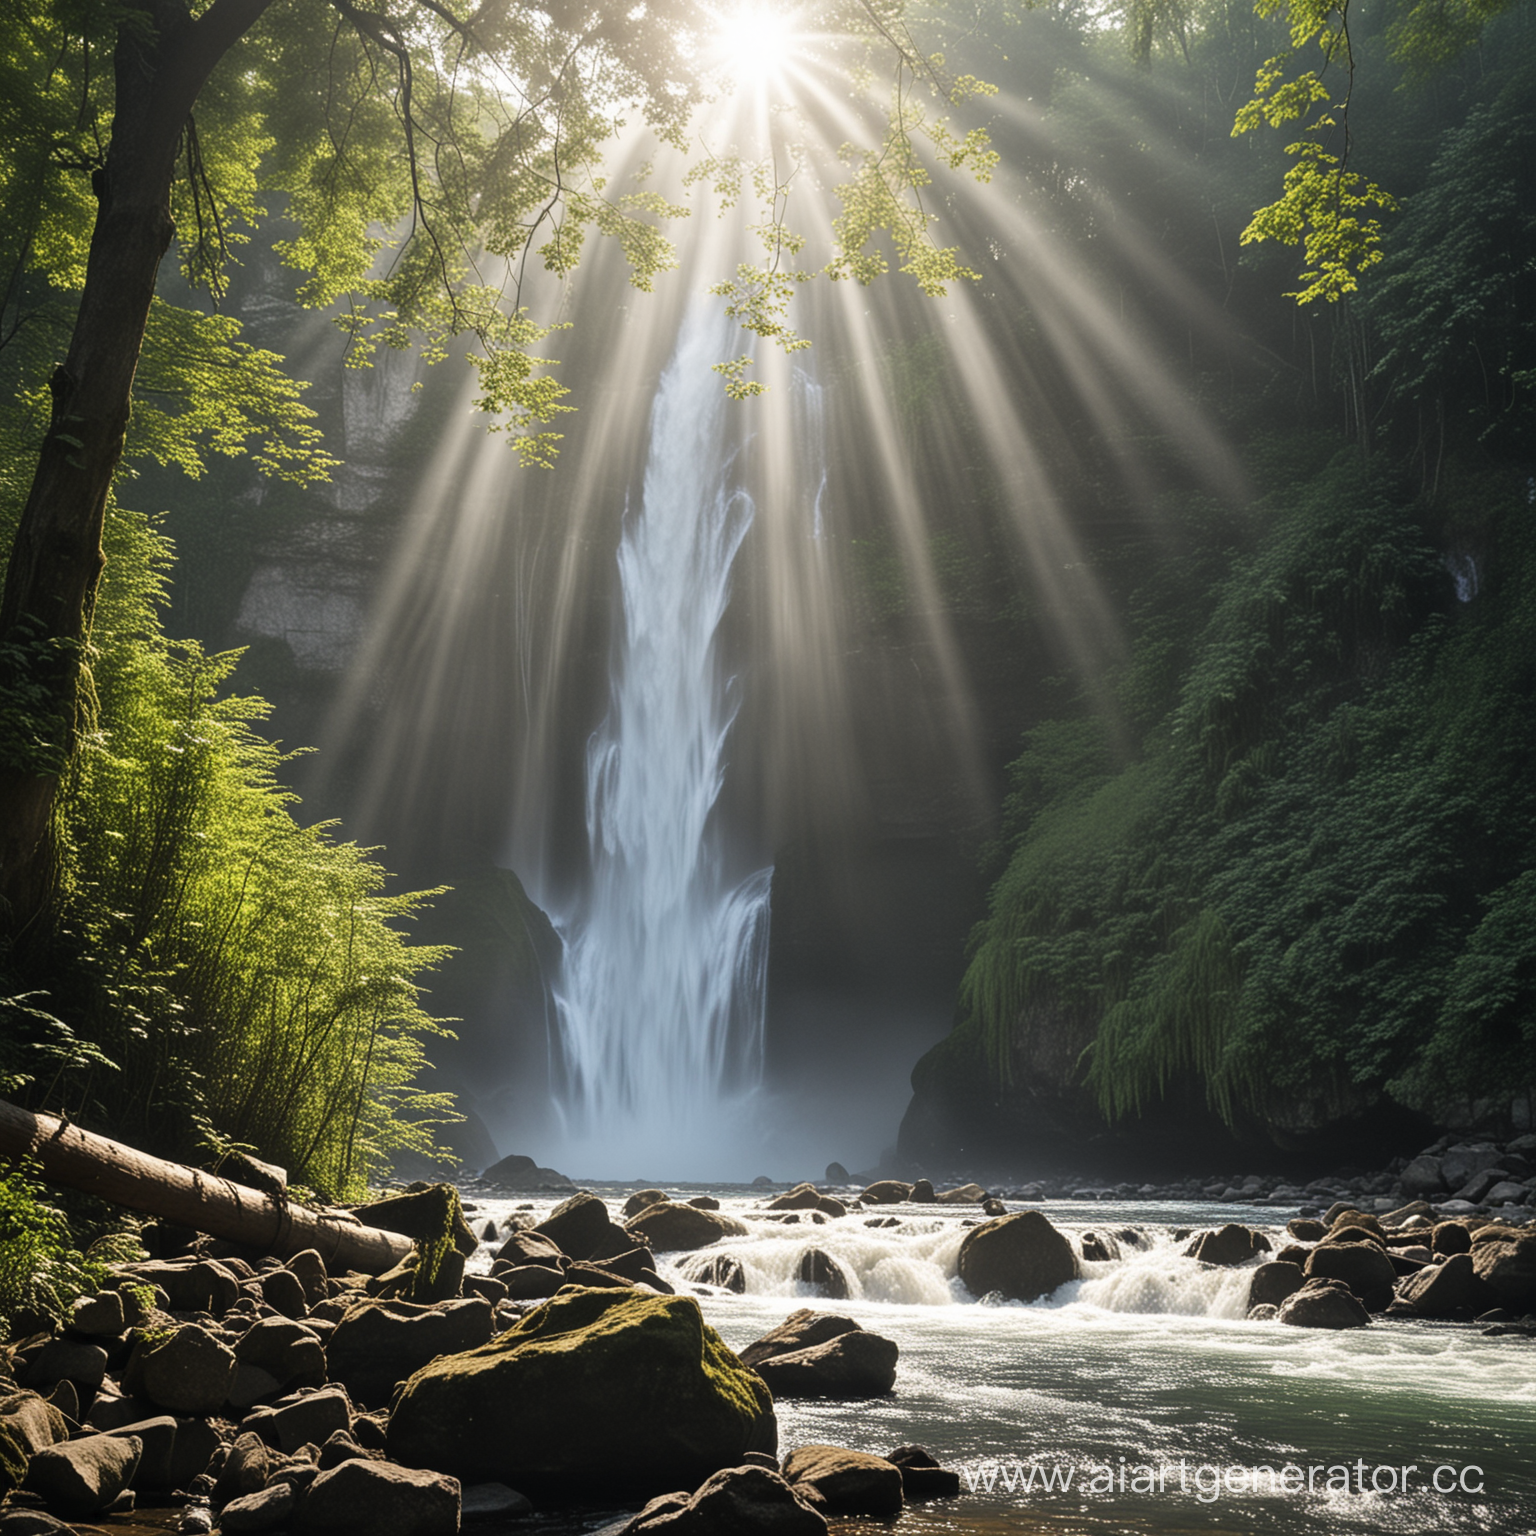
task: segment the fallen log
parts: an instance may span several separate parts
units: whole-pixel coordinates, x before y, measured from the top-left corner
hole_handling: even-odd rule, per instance
[[[286,1258],[304,1249],[317,1249],[328,1268],[376,1273],[391,1269],[414,1247],[409,1238],[359,1223],[347,1212],[319,1211],[235,1183],[231,1180],[149,1155],[50,1116],[35,1114],[0,1100],[0,1157],[34,1159],[48,1182],[86,1192],[117,1205]]]

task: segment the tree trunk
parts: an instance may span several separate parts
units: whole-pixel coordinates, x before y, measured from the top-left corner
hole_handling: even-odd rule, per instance
[[[0,1156],[36,1159],[47,1181],[83,1191],[120,1206],[283,1257],[314,1247],[330,1268],[382,1273],[403,1259],[414,1246],[409,1238],[363,1225],[343,1213],[323,1213],[236,1184],[224,1178],[150,1156],[58,1120],[0,1101]]]
[[[0,934],[23,935],[44,908],[52,874],[50,823],[60,775],[74,743],[80,673],[103,556],[100,542],[108,494],[121,457],[134,377],[161,260],[174,234],[169,195],[182,137],[195,100],[214,65],[272,0],[217,0],[194,22],[184,0],[141,0],[120,28],[114,54],[115,100],[110,147],[92,181],[98,204],[81,301],[67,356],[51,377],[52,417],[13,546],[0,605],[0,705],[26,700],[27,735],[44,734],[39,745],[13,738],[0,761]]]

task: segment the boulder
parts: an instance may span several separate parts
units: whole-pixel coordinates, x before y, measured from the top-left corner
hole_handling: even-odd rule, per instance
[[[539,1264],[561,1270],[570,1259],[551,1238],[531,1230],[513,1231],[494,1255],[494,1262],[519,1266],[529,1264]]]
[[[813,1488],[828,1515],[888,1517],[899,1514],[904,1504],[901,1470],[889,1461],[867,1453],[821,1444],[798,1446],[783,1463],[783,1476],[792,1489]]]
[[[1512,1180],[1505,1180],[1495,1184],[1484,1193],[1483,1200],[1490,1205],[1523,1205],[1531,1199],[1531,1186]]]
[[[1204,1263],[1227,1267],[1233,1267],[1247,1262],[1258,1254],[1271,1251],[1272,1244],[1263,1234],[1240,1224],[1228,1223],[1219,1229],[1199,1233],[1184,1249],[1185,1255]]]
[[[898,1180],[878,1180],[867,1186],[858,1198],[864,1202],[871,1204],[906,1203],[912,1195],[913,1186]]]
[[[776,1397],[819,1397],[849,1399],[883,1395],[893,1388],[899,1351],[895,1342],[866,1331],[850,1318],[800,1309],[775,1329],[747,1346],[741,1353],[742,1362],[756,1370]]]
[[[116,1438],[133,1439],[139,1443],[140,1454],[130,1485],[137,1490],[159,1492],[169,1491],[177,1486],[173,1479],[173,1457],[178,1421],[171,1415],[161,1415],[105,1432]]]
[[[834,1300],[846,1299],[851,1293],[848,1277],[840,1264],[822,1250],[813,1247],[803,1253],[797,1267],[796,1278],[799,1283],[810,1288],[811,1294]]]
[[[1441,1173],[1446,1189],[1457,1189],[1483,1170],[1497,1166],[1501,1156],[1500,1149],[1491,1142],[1453,1145],[1440,1159]]]
[[[1410,1305],[1419,1316],[1448,1317],[1461,1313],[1474,1316],[1495,1304],[1496,1293],[1476,1272],[1472,1256],[1466,1252],[1447,1257],[1439,1266],[1428,1266],[1400,1281],[1397,1288],[1397,1299]]]
[[[119,1336],[127,1325],[122,1296],[117,1291],[105,1290],[92,1295],[82,1295],[72,1304],[69,1324],[70,1332],[83,1336]]]
[[[144,1398],[158,1408],[178,1415],[207,1415],[215,1412],[225,1403],[236,1372],[236,1357],[231,1350],[205,1326],[189,1323],[164,1332],[140,1332],[122,1377],[127,1393]]]
[[[1461,1221],[1442,1221],[1433,1226],[1430,1245],[1433,1252],[1446,1255],[1471,1252],[1472,1236],[1468,1227]]]
[[[532,1158],[514,1155],[494,1163],[481,1174],[483,1182],[518,1191],[555,1190],[568,1190],[574,1186],[568,1177],[554,1169],[536,1165]]]
[[[1340,1329],[1368,1325],[1370,1320],[1365,1308],[1347,1285],[1335,1279],[1317,1278],[1310,1279],[1279,1306],[1278,1319],[1281,1323],[1309,1328]]]
[[[61,1381],[68,1381],[87,1388],[95,1388],[101,1384],[107,1368],[108,1352],[99,1345],[63,1336],[50,1340],[30,1361],[21,1376],[22,1385],[45,1392]]]
[[[772,1536],[824,1536],[828,1529],[826,1518],[803,1502],[779,1472],[746,1464],[717,1471],[691,1495],[678,1493],[653,1500],[631,1521],[620,1528],[621,1536],[655,1533],[659,1536]]]
[[[1291,1263],[1272,1261],[1260,1265],[1253,1271],[1248,1300],[1250,1312],[1253,1307],[1266,1304],[1278,1307],[1286,1298],[1300,1289],[1306,1278],[1301,1267]]]
[[[1117,1261],[1122,1258],[1122,1249],[1113,1234],[1086,1230],[1079,1238],[1079,1248],[1084,1262],[1100,1262]]]
[[[67,1520],[86,1519],[107,1509],[129,1487],[141,1455],[141,1442],[135,1438],[96,1434],[46,1447],[31,1457],[24,1487],[40,1495],[49,1509]]]
[[[74,1527],[41,1509],[0,1507],[0,1536],[77,1536]]]
[[[579,1191],[557,1206],[533,1231],[554,1243],[558,1250],[573,1259],[591,1259],[597,1256],[600,1248],[614,1226],[605,1203],[598,1197],[586,1191]]]
[[[885,1459],[898,1467],[901,1473],[904,1497],[909,1501],[958,1496],[961,1490],[960,1474],[952,1469],[943,1467],[925,1448],[917,1445],[902,1445],[889,1452]]]
[[[289,1258],[283,1266],[299,1279],[309,1305],[315,1305],[329,1295],[328,1275],[323,1259],[316,1249],[306,1249]]]
[[[126,1265],[118,1272],[136,1284],[150,1284],[164,1292],[171,1311],[205,1311],[217,1316],[223,1314],[238,1298],[240,1286],[237,1276],[223,1264],[210,1260],[162,1260]]]
[[[299,1505],[299,1498],[291,1482],[274,1483],[259,1491],[238,1497],[224,1506],[219,1519],[219,1531],[239,1536],[243,1533],[263,1531],[289,1525]]]
[[[67,1439],[69,1430],[62,1413],[36,1393],[25,1391],[0,1395],[0,1496],[21,1484],[25,1477],[29,1460],[36,1453],[57,1442]]]
[[[294,1395],[248,1416],[241,1425],[241,1433],[253,1433],[285,1454],[291,1454],[305,1444],[322,1445],[337,1431],[350,1431],[353,1414],[352,1404],[344,1387],[332,1384],[319,1390]]]
[[[1392,1301],[1398,1273],[1383,1248],[1372,1242],[1336,1242],[1331,1238],[1309,1252],[1304,1271],[1307,1277],[1342,1281],[1372,1312],[1384,1309]]]
[[[265,1487],[276,1460],[273,1451],[261,1437],[253,1433],[243,1432],[238,1435],[231,1446],[217,1475],[210,1497],[213,1508],[219,1510],[232,1501],[260,1491]]]
[[[977,1204],[986,1199],[986,1191],[979,1185],[972,1182],[935,1193],[934,1200],[939,1203],[950,1204]]]
[[[1013,1300],[1032,1301],[1081,1276],[1081,1267],[1071,1243],[1039,1211],[1028,1211],[989,1220],[969,1232],[960,1246],[958,1264],[960,1279],[977,1298],[995,1291]]]
[[[625,1221],[654,1205],[669,1203],[669,1197],[663,1190],[652,1188],[634,1192],[627,1198],[622,1209]]]
[[[924,1178],[916,1181],[912,1185],[908,1199],[910,1203],[934,1203],[936,1199],[936,1193],[931,1180]]]
[[[314,1478],[303,1503],[295,1529],[307,1536],[456,1536],[460,1520],[460,1484],[456,1478],[431,1471],[413,1469],[384,1461],[350,1459]]]
[[[527,1315],[480,1349],[438,1359],[412,1375],[393,1407],[388,1430],[388,1452],[408,1464],[432,1466],[474,1481],[503,1481],[526,1492],[651,1493],[691,1485],[750,1451],[773,1452],[778,1434],[768,1391],[704,1322],[695,1298],[616,1289],[570,1288]]]
[[[262,1299],[267,1305],[286,1318],[297,1319],[306,1315],[309,1303],[302,1283],[297,1275],[286,1268],[279,1267],[268,1271],[260,1277],[260,1288]]]
[[[497,1277],[506,1288],[507,1296],[513,1300],[542,1300],[554,1296],[566,1284],[563,1271],[540,1264],[530,1264],[498,1272]]]
[[[1322,1240],[1328,1235],[1328,1229],[1325,1224],[1313,1218],[1297,1217],[1288,1221],[1286,1229],[1287,1233],[1301,1242],[1311,1244]]]
[[[749,1230],[744,1223],[724,1213],[704,1211],[688,1206],[668,1203],[648,1208],[626,1223],[626,1230],[633,1236],[642,1239],[656,1252],[684,1251],[703,1247],[727,1237],[746,1236]]]
[[[774,1197],[765,1204],[764,1209],[772,1211],[787,1210],[816,1209],[822,1197],[814,1185],[808,1182],[803,1182],[790,1190]]]
[[[1250,1306],[1246,1314],[1246,1320],[1253,1321],[1278,1321],[1280,1308],[1272,1303],[1261,1303]]]
[[[415,1242],[433,1242],[442,1234],[445,1224],[457,1252],[466,1256],[473,1254],[478,1246],[478,1239],[463,1214],[457,1191],[451,1184],[436,1184],[378,1200],[353,1208],[358,1220],[364,1224],[411,1238]]]
[[[439,1355],[457,1354],[489,1341],[493,1327],[493,1308],[484,1298],[475,1297],[429,1305],[395,1301],[368,1301],[352,1306],[335,1328],[326,1350],[331,1380],[345,1385],[354,1399],[370,1405],[387,1404],[397,1384]]]
[[[326,1380],[326,1360],[324,1348],[318,1336],[310,1329],[286,1317],[262,1318],[245,1332],[235,1346],[234,1351],[237,1361],[260,1368],[280,1385],[320,1385]]]
[[[1443,1174],[1441,1159],[1431,1155],[1420,1155],[1408,1163],[1399,1176],[1399,1181],[1405,1193],[1412,1197],[1432,1196],[1444,1194],[1448,1187]]]
[[[1472,1258],[1476,1273],[1494,1293],[1497,1303],[1517,1312],[1536,1310],[1536,1231],[1510,1228],[1497,1228],[1490,1231],[1484,1228],[1473,1237]]]
[[[824,1174],[825,1183],[839,1185],[847,1185],[850,1181],[850,1175],[846,1169],[841,1163],[834,1161],[827,1165]]]
[[[746,1291],[746,1278],[741,1262],[728,1253],[717,1253],[684,1260],[678,1264],[679,1271],[688,1281],[716,1286],[740,1294]]]

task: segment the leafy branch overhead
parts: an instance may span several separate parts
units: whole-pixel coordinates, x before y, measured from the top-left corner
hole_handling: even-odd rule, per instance
[[[1358,64],[1350,29],[1349,0],[1257,0],[1255,9],[1262,18],[1280,18],[1288,29],[1290,47],[1258,69],[1253,96],[1236,111],[1233,135],[1297,124],[1302,136],[1285,147],[1293,162],[1284,175],[1282,196],[1256,211],[1240,237],[1243,244],[1271,240],[1300,249],[1305,263],[1292,296],[1300,303],[1335,302],[1358,290],[1360,276],[1384,259],[1382,217],[1398,210],[1392,193],[1351,167],[1350,113]],[[1421,76],[1475,43],[1484,24],[1508,8],[1514,0],[1419,0],[1388,27],[1389,55],[1413,76]],[[1298,67],[1320,54],[1317,68]]]

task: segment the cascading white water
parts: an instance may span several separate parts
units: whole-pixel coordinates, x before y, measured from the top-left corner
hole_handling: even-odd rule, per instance
[[[719,656],[719,627],[728,605],[732,564],[753,519],[753,502],[732,480],[734,454],[727,440],[727,403],[712,364],[726,355],[727,332],[719,317],[697,308],[684,326],[654,403],[641,509],[626,519],[618,555],[623,611],[622,635],[613,659],[609,713],[587,746],[587,820],[592,880],[584,910],[569,927],[563,978],[557,991],[562,1106],[575,1172],[674,1176],[720,1170],[749,1151],[741,1143],[741,1101],[760,1080],[771,868],[732,881],[715,809],[725,774],[725,748],[737,707],[737,689]]]

